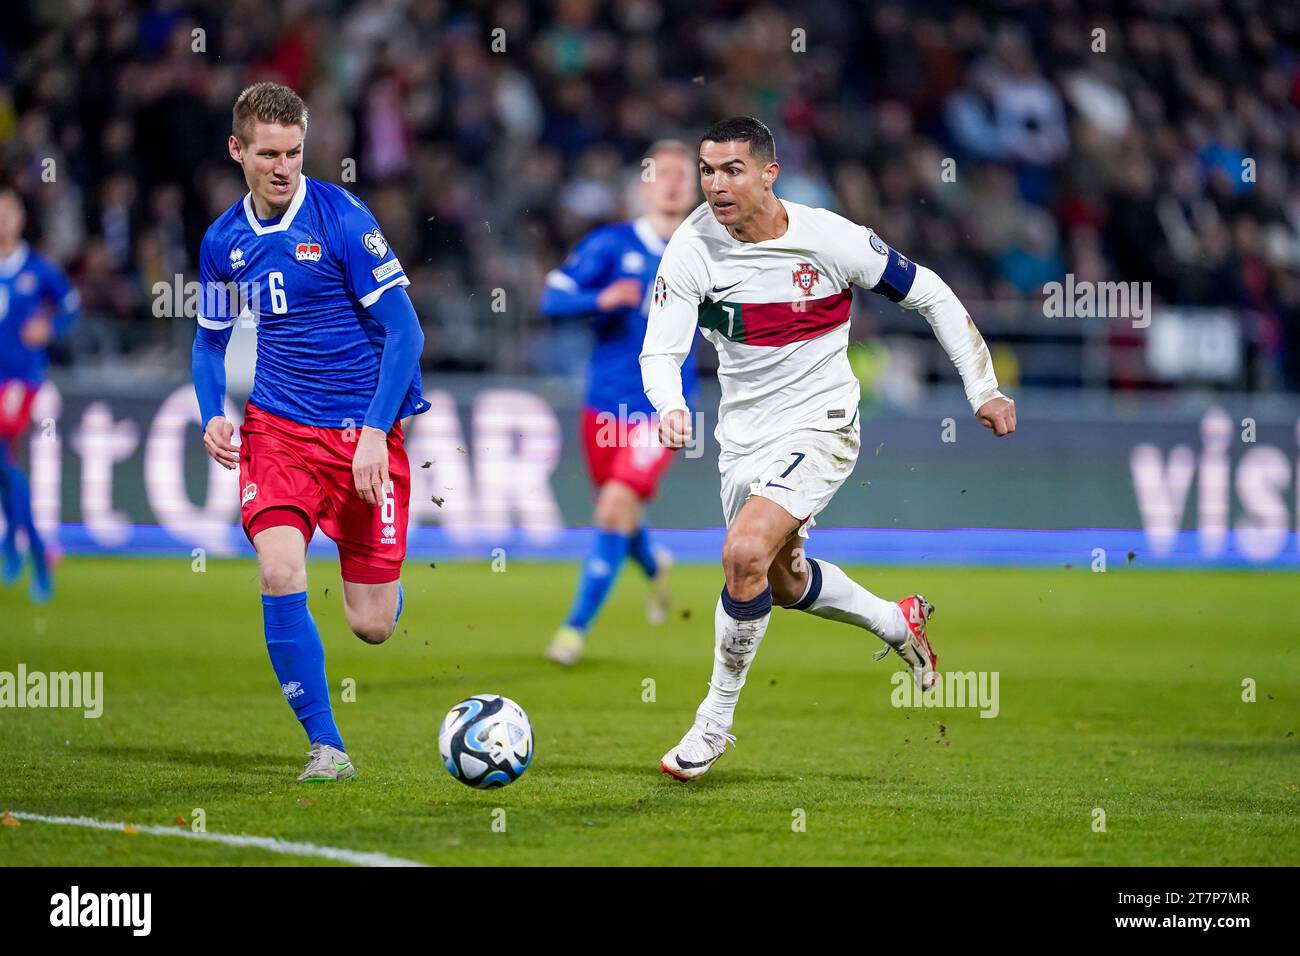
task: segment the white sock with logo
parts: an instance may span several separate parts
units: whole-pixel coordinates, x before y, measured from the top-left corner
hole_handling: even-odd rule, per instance
[[[745,683],[748,669],[764,636],[771,617],[771,587],[749,601],[737,602],[724,589],[715,610],[715,650],[713,671],[708,694],[697,710],[697,718],[705,718],[725,731],[730,731],[740,692]]]
[[[788,608],[806,611],[819,617],[851,624],[870,631],[892,646],[901,646],[909,634],[907,621],[901,609],[896,603],[880,598],[852,580],[844,571],[832,563],[819,559],[808,559],[809,573],[808,586],[801,600]]]

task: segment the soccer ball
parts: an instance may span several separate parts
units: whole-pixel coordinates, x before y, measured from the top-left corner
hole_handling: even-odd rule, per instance
[[[529,766],[534,754],[534,739],[530,721],[525,713],[514,701],[498,695],[484,694],[470,697],[455,705],[443,720],[439,733],[439,748],[443,764],[454,778],[471,787],[486,789],[505,786],[517,780]]]

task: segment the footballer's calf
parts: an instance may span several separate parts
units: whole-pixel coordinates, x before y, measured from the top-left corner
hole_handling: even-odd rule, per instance
[[[356,636],[367,643],[375,645],[384,643],[395,631],[398,595],[398,582],[383,584],[364,584],[343,581],[345,611],[349,625]]]

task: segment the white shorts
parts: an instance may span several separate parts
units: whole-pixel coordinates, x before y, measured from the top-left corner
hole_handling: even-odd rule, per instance
[[[798,534],[806,538],[816,515],[826,507],[838,489],[852,473],[860,449],[860,424],[855,417],[854,422],[837,431],[798,430],[742,455],[725,452],[719,458],[722,506],[726,525],[730,526],[750,495],[762,496],[778,504],[800,523]]]

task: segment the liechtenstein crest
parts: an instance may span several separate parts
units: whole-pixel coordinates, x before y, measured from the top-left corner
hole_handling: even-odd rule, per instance
[[[307,241],[297,243],[296,248],[296,259],[299,261],[304,261],[319,262],[322,256],[322,248],[320,243],[313,240],[309,237]]]
[[[793,282],[803,295],[812,295],[814,286],[820,280],[820,274],[810,263],[799,263],[799,268],[793,270]]]

